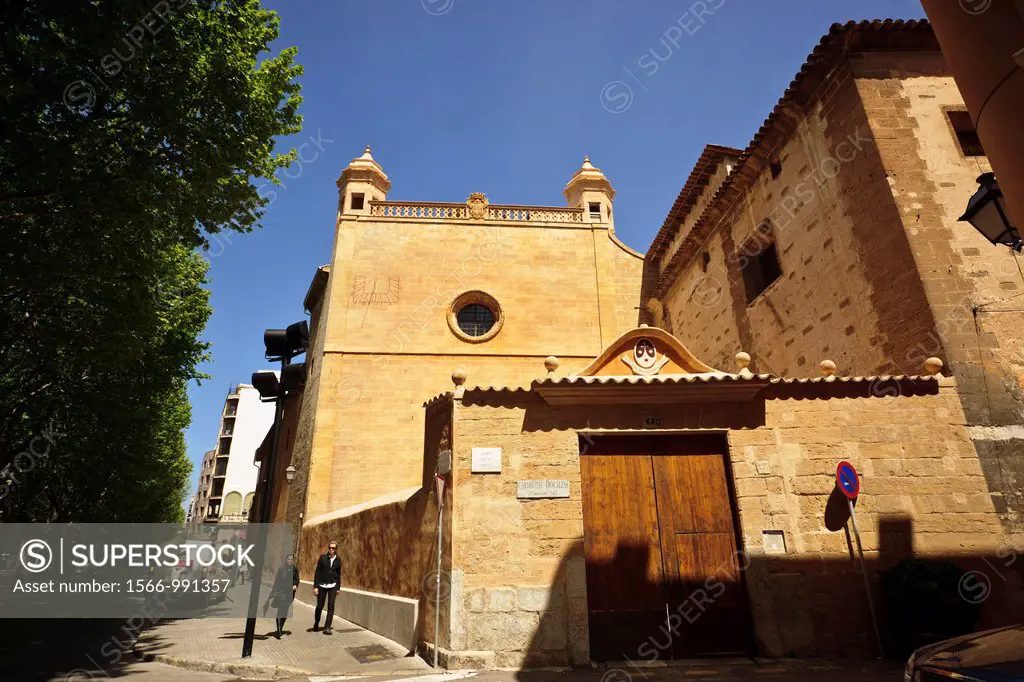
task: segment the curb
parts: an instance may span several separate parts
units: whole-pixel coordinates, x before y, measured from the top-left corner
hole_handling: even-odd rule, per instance
[[[323,672],[278,665],[215,661],[187,658],[159,653],[150,653],[133,647],[133,653],[137,659],[149,662],[154,662],[196,672],[210,672],[231,675],[245,679],[274,680],[305,676],[326,677],[338,676],[343,677],[352,676],[369,677],[400,676],[417,673],[414,671],[405,670],[391,671],[386,670],[364,671],[339,671]],[[437,673],[447,673],[447,670],[441,669]]]
[[[302,676],[321,675],[312,671],[284,666],[266,665],[237,662],[218,662],[185,658],[165,654],[149,653],[133,648],[135,658],[149,662],[156,662],[182,669],[198,672],[208,672],[232,675],[237,677],[255,679],[279,679]]]

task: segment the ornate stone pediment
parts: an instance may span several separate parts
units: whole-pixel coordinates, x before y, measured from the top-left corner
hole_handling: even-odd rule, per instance
[[[586,368],[578,374],[562,377],[549,376],[533,382],[531,386],[548,404],[561,405],[661,404],[699,402],[745,401],[755,399],[770,382],[768,375],[754,375],[744,369],[735,374],[714,369],[697,359],[677,338],[660,328],[642,326],[626,333],[613,342]]]
[[[581,376],[611,376],[629,374],[640,376],[649,376],[716,372],[717,370],[706,365],[695,357],[678,339],[662,329],[653,327],[639,327],[625,334],[608,346],[602,354],[589,366],[578,374]]]

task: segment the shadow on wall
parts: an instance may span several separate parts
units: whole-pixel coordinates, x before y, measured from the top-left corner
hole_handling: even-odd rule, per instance
[[[432,408],[426,421],[420,486],[396,493],[360,506],[348,514],[304,526],[301,544],[297,558],[302,578],[311,581],[318,556],[324,552],[329,541],[337,541],[342,559],[342,583],[343,587],[404,599],[405,603],[399,604],[376,601],[380,608],[362,610],[352,607],[343,599],[338,608],[339,615],[404,644],[433,639],[436,600],[438,539],[437,535],[438,503],[434,480],[438,451],[450,448],[451,404],[447,403]],[[450,574],[451,515],[446,511],[442,539],[442,576]],[[448,626],[447,603],[450,587],[442,582],[441,616],[442,634]],[[452,491],[450,486],[444,490],[446,510],[451,509]],[[302,589],[299,598],[312,603],[310,591]],[[415,624],[410,626],[413,612],[416,616]]]
[[[522,659],[524,668],[552,665],[564,651],[579,664],[581,645],[589,644],[589,659],[618,667],[631,676],[630,662],[722,656],[815,657],[873,659],[878,653],[854,538],[847,528],[845,505],[830,503],[825,522],[846,536],[848,552],[843,555],[753,555],[737,550],[727,563],[704,570],[660,568],[649,545],[619,543],[612,561],[586,565],[586,592],[574,593],[570,565],[585,554],[584,542],[576,543],[562,558],[555,580],[553,594]],[[879,518],[880,550],[865,557],[886,657],[901,659],[918,646],[968,632],[1014,624],[1024,619],[1024,560],[1011,553],[913,556],[913,521],[901,515]],[[691,577],[669,580],[661,578],[668,573]],[[574,627],[574,609],[582,623]]]

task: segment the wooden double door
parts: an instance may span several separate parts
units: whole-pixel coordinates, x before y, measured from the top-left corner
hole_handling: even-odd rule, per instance
[[[745,565],[738,552],[735,517],[725,459],[727,448],[724,433],[674,436],[605,436],[581,439],[581,472],[591,659],[596,660],[652,660],[698,656],[749,654],[752,647],[752,629],[742,570]]]

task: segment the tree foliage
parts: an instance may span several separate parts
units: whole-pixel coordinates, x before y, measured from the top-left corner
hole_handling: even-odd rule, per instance
[[[202,378],[199,367],[209,349],[198,339],[211,312],[205,290],[206,262],[201,256],[211,234],[224,230],[246,232],[259,225],[267,201],[258,189],[294,160],[294,152],[275,153],[275,138],[300,131],[298,66],[293,47],[272,55],[268,46],[278,35],[278,17],[254,0],[96,0],[90,1],[24,0],[1,2],[0,147],[0,457],[0,520],[129,521],[177,521],[190,473],[182,431],[190,421],[186,384]]]

